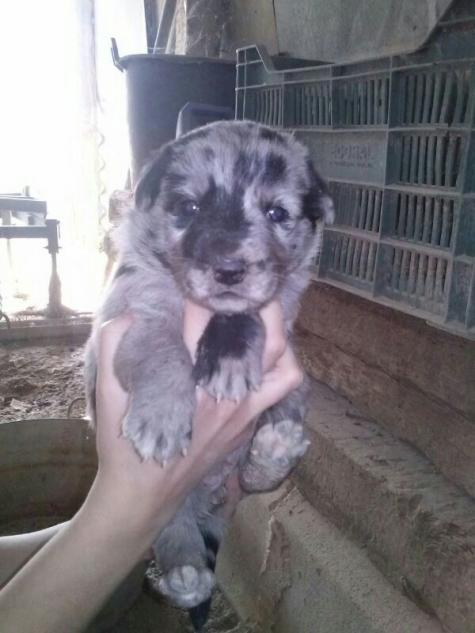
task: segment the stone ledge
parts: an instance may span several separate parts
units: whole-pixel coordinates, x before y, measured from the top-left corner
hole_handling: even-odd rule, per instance
[[[315,280],[304,295],[298,321],[299,326],[315,335],[332,342],[338,348],[401,381],[402,385],[411,385],[469,419],[475,422],[475,391],[472,386],[475,373],[475,340],[470,340],[445,332],[427,324],[421,319],[378,304]]]
[[[366,546],[368,553],[388,577],[418,604],[429,612],[435,613],[442,623],[455,633],[474,633],[475,626],[475,501],[445,479],[425,457],[408,445],[395,438],[378,425],[366,419],[346,400],[324,385],[313,381],[308,425],[312,443],[295,476],[296,485],[310,502],[355,536]]]
[[[449,407],[446,403],[438,401],[408,382],[396,377],[339,347],[331,341],[299,329],[296,337],[297,347],[306,370],[314,379],[322,381],[354,402],[365,415],[375,419],[393,434],[415,446],[427,456],[447,478],[463,488],[470,494],[475,496],[475,424]]]
[[[371,633],[442,633],[442,628],[435,618],[428,616],[395,589],[369,560],[364,551],[348,539],[307,502],[295,488],[288,484],[273,494],[250,496],[240,506],[219,556],[218,577],[221,586],[240,615],[250,623],[259,623],[253,630],[268,633]]]
[[[298,322],[297,337],[305,367],[315,379],[322,381],[354,402],[366,416],[376,420],[393,434],[415,446],[426,455],[446,477],[475,497],[475,342],[439,330],[426,324],[423,320],[371,302],[323,283],[313,282],[304,296]]]

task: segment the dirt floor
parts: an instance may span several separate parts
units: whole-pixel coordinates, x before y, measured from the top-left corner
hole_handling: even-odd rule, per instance
[[[84,345],[53,341],[47,344],[8,343],[0,347],[0,422],[24,419],[49,418],[64,418],[68,416],[68,409],[72,403],[71,417],[80,417],[84,416],[83,383],[82,377]],[[187,613],[170,606],[154,592],[149,591],[142,594],[123,618],[110,629],[111,633],[187,633],[191,632]],[[223,595],[218,590],[213,599],[213,604],[209,620],[203,633],[251,633],[250,629],[241,623]],[[19,531],[38,528],[43,526],[22,526]]]
[[[148,593],[142,593],[132,607],[122,619],[111,629],[110,633],[193,633],[193,629],[189,621],[188,615],[184,611],[172,607],[157,596],[152,596]],[[222,594],[219,591],[215,593],[209,619],[202,633],[254,633],[254,630],[241,623]]]
[[[82,398],[72,406],[71,417],[83,417],[85,410],[83,396],[83,379],[82,374],[84,345],[53,342],[50,344],[36,345],[28,345],[21,343],[3,345],[0,349],[0,422],[21,419],[48,418],[68,418],[68,408],[75,399]]]

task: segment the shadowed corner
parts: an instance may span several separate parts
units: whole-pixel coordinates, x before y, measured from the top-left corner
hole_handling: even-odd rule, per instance
[[[204,629],[203,628],[208,619],[211,607],[212,596],[198,605],[188,610],[191,622],[194,628],[197,633],[202,633]],[[214,572],[216,564],[216,558],[219,547],[219,541],[212,533],[205,530],[202,533],[207,552],[207,566]]]
[[[211,598],[210,598],[195,607],[188,610],[192,624],[194,628],[197,633],[202,633],[204,625],[208,618],[211,606]]]

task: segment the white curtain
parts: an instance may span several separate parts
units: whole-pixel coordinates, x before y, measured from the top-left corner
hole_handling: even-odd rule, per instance
[[[48,216],[61,221],[61,251],[59,259],[59,271],[63,284],[63,303],[80,311],[94,309],[102,289],[105,259],[99,250],[107,223],[108,198],[113,189],[125,187],[129,158],[124,77],[112,64],[110,53],[110,37],[117,37],[122,55],[146,52],[144,0],[0,0],[0,192],[17,192],[29,184],[32,195],[48,200]],[[0,243],[0,291],[4,296],[4,307],[10,311],[30,306],[43,308],[46,304],[49,261],[42,242],[11,240],[14,270],[11,275],[5,243]],[[9,289],[11,295],[25,295],[24,301],[6,301]]]
[[[59,219],[61,223],[61,252],[59,262],[59,270],[63,283],[64,302],[80,309],[92,309],[100,285],[102,272],[97,253],[101,238],[101,228],[107,205],[107,192],[103,179],[104,161],[101,151],[104,139],[98,127],[100,105],[97,94],[95,63],[94,0],[1,0],[0,5],[0,192],[19,192],[26,185],[30,186],[32,195],[48,200],[48,217]],[[45,306],[49,265],[42,243],[37,240],[12,240],[11,245],[14,256],[15,277],[29,305]],[[6,285],[8,276],[5,244],[0,243],[0,284]]]
[[[0,190],[14,190],[26,184],[31,185],[33,192],[46,197],[52,214],[63,222],[65,231],[74,230],[75,240],[87,244],[97,239],[100,178],[98,145],[101,138],[97,128],[97,96],[95,74],[93,4],[92,0],[18,0],[0,3],[0,22],[3,33],[0,39],[2,65],[1,80],[3,96],[0,101],[1,146]]]

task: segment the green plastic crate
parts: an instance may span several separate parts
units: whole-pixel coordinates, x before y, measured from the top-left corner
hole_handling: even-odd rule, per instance
[[[280,58],[271,59],[262,47],[250,46],[237,51],[236,117],[290,130],[309,147],[316,166],[329,183],[336,207],[336,223],[326,229],[316,272],[319,279],[371,299],[416,315],[459,334],[475,337],[475,11],[473,2],[465,2],[449,13],[424,49],[412,54],[347,65],[331,65]]]

